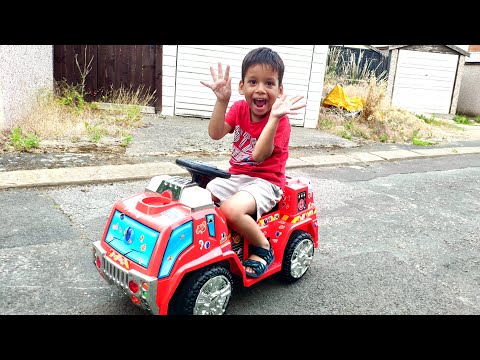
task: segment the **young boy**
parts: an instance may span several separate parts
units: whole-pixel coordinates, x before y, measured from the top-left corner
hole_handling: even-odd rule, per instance
[[[215,178],[206,187],[212,194],[213,200],[220,203],[220,208],[232,228],[249,241],[252,246],[251,255],[243,263],[247,275],[251,277],[260,277],[275,259],[271,245],[256,223],[259,217],[271,210],[280,199],[283,192],[291,126],[287,115],[297,113],[293,111],[303,108],[306,104],[295,104],[304,96],[295,96],[289,99],[284,95],[282,82],[284,71],[284,63],[278,54],[269,48],[262,47],[250,51],[243,60],[239,91],[246,99],[235,102],[227,113],[226,112],[231,95],[231,79],[229,75],[230,68],[228,64],[224,74],[221,63],[218,64],[218,74],[210,67],[213,83],[200,82],[213,90],[217,98],[208,126],[208,131],[211,138],[215,140],[221,139],[228,133],[234,133],[232,152],[229,171],[232,175],[229,179]]]

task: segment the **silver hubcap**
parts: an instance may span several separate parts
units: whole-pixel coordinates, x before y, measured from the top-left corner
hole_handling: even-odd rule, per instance
[[[310,265],[313,259],[314,249],[312,241],[308,240],[309,239],[304,239],[297,245],[293,253],[291,263],[291,275],[295,278],[299,278],[306,272]]]
[[[232,292],[231,283],[225,276],[221,275],[209,279],[203,286],[200,291],[195,304],[194,315],[221,315],[224,313],[229,301]]]

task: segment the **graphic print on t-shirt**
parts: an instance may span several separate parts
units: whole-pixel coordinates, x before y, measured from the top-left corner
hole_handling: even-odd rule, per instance
[[[244,131],[237,125],[234,131],[234,136],[232,148],[232,158],[237,165],[244,165],[248,164],[253,165],[258,164],[258,162],[253,161],[252,156],[253,150],[255,146],[257,139],[252,137],[249,133]]]

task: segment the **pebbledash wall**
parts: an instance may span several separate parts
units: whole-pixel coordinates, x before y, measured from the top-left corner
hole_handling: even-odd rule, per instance
[[[13,123],[30,111],[38,96],[44,91],[52,91],[54,86],[53,69],[53,45],[0,45],[0,127]]]
[[[244,98],[238,92],[238,86],[241,74],[241,62],[248,51],[262,45],[163,45],[162,115],[209,117],[215,104],[215,96],[210,89],[202,85],[199,81],[211,82],[210,65],[217,71],[217,63],[221,62],[223,66],[230,65],[230,75],[232,79],[232,95],[229,106],[235,101]],[[278,52],[285,64],[286,68],[283,81],[284,90],[287,95],[303,95],[307,106],[299,111],[297,115],[290,116],[291,125],[308,128],[316,128],[322,95],[327,56],[329,45],[265,45]]]
[[[470,57],[466,59],[463,78],[461,85],[457,109],[457,113],[463,115],[471,116],[473,117],[480,116],[480,45],[468,45],[468,50],[470,53]]]

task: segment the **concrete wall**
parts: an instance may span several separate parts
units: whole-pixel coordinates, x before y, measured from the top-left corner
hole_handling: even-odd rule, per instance
[[[458,114],[476,117],[480,115],[480,63],[465,63],[463,71],[463,75],[461,83],[456,112]]]
[[[54,83],[53,68],[53,45],[0,45],[0,127],[13,124],[20,118],[28,113],[37,100],[37,96],[43,91],[52,91]]]

